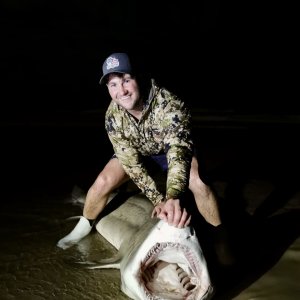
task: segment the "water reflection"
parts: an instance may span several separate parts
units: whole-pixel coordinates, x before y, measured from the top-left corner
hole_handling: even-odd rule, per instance
[[[2,240],[0,260],[1,267],[0,280],[1,299],[104,299],[128,299],[120,290],[120,278],[118,270],[88,270],[80,265],[79,262],[93,260],[112,255],[115,251],[109,244],[104,242],[99,235],[94,232],[78,245],[64,251],[56,247],[56,243],[59,237],[74,225],[70,222],[63,222],[66,213],[75,215],[79,213],[79,208],[62,202],[44,198],[18,203],[17,210],[10,206],[6,207],[13,213],[6,213],[1,215],[1,232]]]

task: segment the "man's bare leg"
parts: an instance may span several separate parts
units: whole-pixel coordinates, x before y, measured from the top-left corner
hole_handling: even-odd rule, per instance
[[[189,187],[193,194],[196,202],[197,207],[199,211],[206,221],[210,224],[214,226],[214,245],[218,260],[221,264],[225,266],[231,265],[235,262],[233,252],[232,254],[231,244],[226,227],[222,222],[219,208],[218,204],[217,199],[212,189],[201,180],[199,175],[198,164],[197,158],[193,156],[191,164]]]
[[[107,164],[97,178],[87,193],[83,211],[83,215],[73,230],[66,236],[57,243],[57,246],[61,248],[66,249],[73,245],[77,243],[83,238],[90,233],[93,223],[102,210],[103,210],[107,203],[110,193],[124,183],[130,179],[119,162],[117,158],[112,158]]]
[[[88,191],[83,211],[83,216],[90,220],[95,220],[102,211],[106,205],[109,197],[112,191],[119,187],[124,183],[129,180],[129,176],[125,172],[118,159],[113,157],[104,168]]]
[[[195,156],[192,158],[190,174],[189,188],[192,192],[194,196],[198,210],[207,222],[214,226],[217,226],[221,224],[221,219],[219,209],[215,195],[210,187],[203,182],[200,178],[198,170],[198,162]]]

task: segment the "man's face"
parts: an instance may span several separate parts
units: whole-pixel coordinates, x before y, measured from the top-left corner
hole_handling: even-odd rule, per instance
[[[130,74],[111,73],[108,77],[107,87],[112,100],[125,109],[130,112],[133,111],[142,111],[142,101],[140,97],[140,93],[138,84],[136,79],[132,78]]]

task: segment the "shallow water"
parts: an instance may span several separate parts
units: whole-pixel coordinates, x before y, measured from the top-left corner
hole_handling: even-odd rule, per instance
[[[65,217],[80,214],[80,209],[57,199],[48,199],[44,197],[25,201],[18,205],[16,210],[15,204],[6,208],[12,212],[1,214],[1,229],[2,243],[0,259],[1,268],[0,281],[1,299],[128,299],[120,291],[120,278],[118,270],[90,270],[80,263],[113,255],[116,251],[98,235],[94,232],[79,244],[64,251],[56,246],[57,240],[74,227],[75,221],[64,221]]]
[[[84,262],[112,256],[116,251],[98,233],[93,232],[77,245],[66,250],[56,247],[56,242],[73,228],[76,221],[65,221],[69,216],[81,215],[81,208],[70,203],[72,188],[79,183],[84,189],[90,185],[110,154],[110,145],[97,140],[91,148],[87,148],[86,141],[93,136],[101,135],[98,128],[74,129],[25,129],[15,128],[6,133],[6,140],[9,146],[2,158],[3,169],[0,228],[1,237],[0,258],[0,299],[99,299],[103,300],[118,299],[129,299],[120,291],[120,277],[119,270],[90,270],[85,268]],[[217,192],[226,201],[225,206],[236,209],[231,211],[236,237],[235,242],[241,258],[239,267],[233,271],[211,269],[212,273],[218,273],[218,291],[215,298],[243,300],[254,299],[298,299],[300,295],[299,283],[300,273],[300,242],[299,238],[300,218],[300,190],[299,177],[291,175],[293,170],[299,171],[298,150],[293,142],[287,147],[275,148],[275,139],[264,140],[265,135],[239,131],[222,131],[214,131],[214,137],[207,140],[202,149]],[[241,211],[247,211],[246,217],[235,213]],[[279,154],[283,159],[274,165]],[[257,215],[259,220],[253,221],[251,215]],[[23,146],[23,150],[17,150],[20,142]],[[205,132],[207,138],[213,132]]]

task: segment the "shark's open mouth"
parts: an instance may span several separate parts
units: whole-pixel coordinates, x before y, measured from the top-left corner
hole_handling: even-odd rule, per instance
[[[191,295],[197,292],[201,285],[200,279],[201,271],[199,268],[199,260],[193,251],[188,247],[179,243],[167,242],[165,243],[156,243],[148,252],[143,262],[142,262],[139,275],[141,284],[148,299],[194,299]]]

